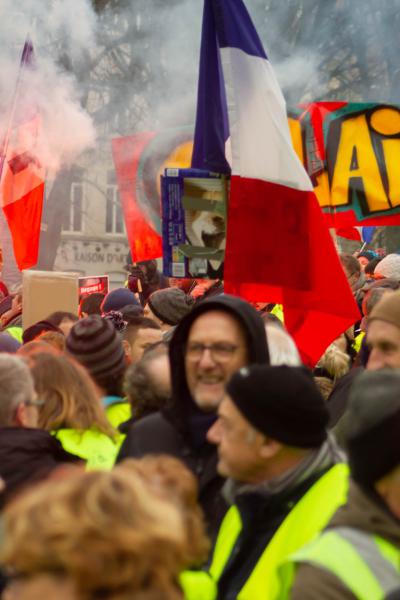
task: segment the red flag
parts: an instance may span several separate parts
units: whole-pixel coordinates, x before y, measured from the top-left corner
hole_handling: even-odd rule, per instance
[[[361,227],[342,227],[340,228],[336,228],[336,235],[340,237],[354,241],[361,242],[362,240],[361,231]]]
[[[204,60],[215,60],[215,39],[217,39],[223,78],[218,76],[218,68],[208,70],[214,77],[207,87],[206,101],[208,106],[214,106],[210,94],[214,93],[218,107],[224,98],[220,85],[224,81],[228,111],[229,129],[232,151],[232,173],[229,205],[224,275],[226,292],[244,297],[249,300],[283,303],[286,326],[294,338],[305,362],[314,365],[328,345],[359,318],[359,313],[322,214],[310,180],[292,146],[283,96],[267,56],[248,13],[242,1],[226,2],[219,0],[206,0],[202,34],[207,26],[208,36],[203,35],[203,42],[211,44],[210,52],[201,52]],[[222,128],[214,138],[223,139],[225,132]],[[213,121],[221,127],[222,117]]]
[[[121,201],[132,258],[133,263],[162,257],[162,238],[155,230],[146,211],[146,202],[139,203],[138,198],[145,195],[139,187],[144,184],[138,174],[140,158],[145,147],[155,136],[156,132],[146,132],[132,136],[114,139],[112,143],[113,157],[116,170]]]
[[[35,156],[35,150],[40,124],[40,116],[32,105],[28,110],[22,108],[20,100],[24,95],[24,105],[26,105],[26,95],[30,91],[23,88],[24,71],[33,67],[33,48],[31,42],[27,39],[23,50],[19,75],[9,127],[6,133],[3,147],[1,176],[1,205],[11,233],[15,258],[19,269],[23,270],[36,265],[38,257],[44,189],[44,170]]]

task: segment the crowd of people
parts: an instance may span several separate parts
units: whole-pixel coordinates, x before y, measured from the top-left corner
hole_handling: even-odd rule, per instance
[[[268,303],[254,304],[223,293],[223,281],[168,280],[159,273],[155,261],[130,266],[126,287],[83,297],[75,313],[58,311],[23,329],[23,289],[10,292],[0,281],[0,596],[6,600],[32,600],[47,598],[63,600],[400,600],[400,253],[377,257],[370,250],[357,255],[341,254],[342,265],[360,310],[360,320],[330,345],[314,368],[303,365],[296,344],[285,328],[282,307]]]

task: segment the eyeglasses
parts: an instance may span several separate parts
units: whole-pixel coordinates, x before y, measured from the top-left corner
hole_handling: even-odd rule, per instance
[[[191,343],[187,344],[185,353],[188,360],[195,362],[200,360],[206,350],[210,352],[211,357],[214,362],[228,362],[239,347],[238,345],[227,343],[217,343],[208,345],[200,343]]]
[[[29,400],[28,400],[23,403],[27,406],[33,406],[40,407],[44,405],[45,404],[45,400],[37,398]]]

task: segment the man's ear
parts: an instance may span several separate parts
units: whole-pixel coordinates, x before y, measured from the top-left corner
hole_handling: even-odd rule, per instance
[[[274,457],[280,452],[282,448],[282,444],[276,440],[268,437],[265,437],[263,442],[260,448],[260,454],[263,459],[269,459]]]
[[[127,359],[131,359],[132,357],[132,352],[131,347],[128,341],[126,340],[122,340],[125,356]]]
[[[19,427],[26,427],[27,425],[26,405],[24,403],[20,403],[17,407],[14,414],[14,424]]]

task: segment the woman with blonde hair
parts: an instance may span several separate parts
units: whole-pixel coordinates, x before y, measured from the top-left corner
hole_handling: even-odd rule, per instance
[[[27,359],[34,381],[36,391],[42,403],[39,410],[38,427],[51,432],[61,443],[65,450],[80,457],[86,461],[88,468],[110,469],[113,465],[119,448],[121,437],[110,425],[98,395],[95,385],[86,370],[72,359],[63,355],[47,353],[31,354]]]
[[[200,568],[207,560],[210,548],[210,541],[206,534],[203,512],[198,502],[198,485],[197,480],[193,473],[178,459],[167,455],[148,455],[140,459],[127,459],[120,463],[114,470],[126,471],[140,477],[151,492],[174,503],[182,516],[185,530],[185,569],[179,574],[179,582],[185,593],[185,598],[192,600],[200,600],[216,598],[217,592],[216,585],[207,572],[201,570]]]
[[[163,498],[174,501],[183,516],[187,534],[187,541],[188,545],[186,555],[189,567],[199,567],[207,560],[210,547],[210,542],[205,532],[204,516],[198,501],[198,486],[196,477],[181,461],[174,457],[165,455],[148,455],[140,459],[128,458],[119,464],[118,469],[126,469],[142,478],[144,482],[152,492]]]
[[[176,582],[184,561],[185,537],[182,519],[174,504],[162,499],[148,490],[139,477],[117,469],[111,472],[72,472],[70,476],[54,485],[51,481],[36,487],[16,500],[4,513],[4,542],[0,556],[0,563],[9,571],[10,579],[6,598],[21,600],[46,597],[68,600],[181,600],[183,596]]]

